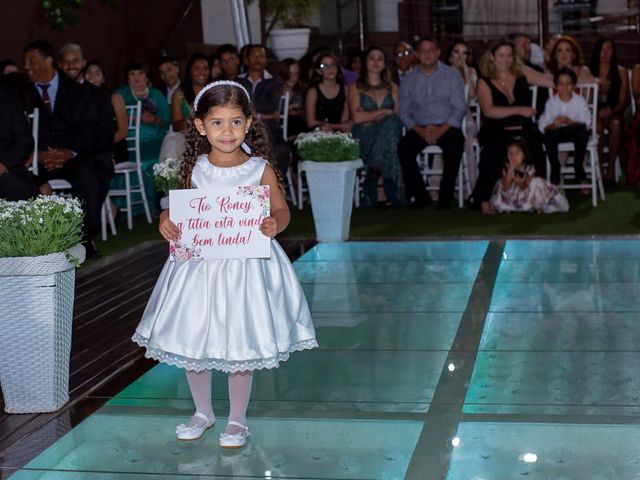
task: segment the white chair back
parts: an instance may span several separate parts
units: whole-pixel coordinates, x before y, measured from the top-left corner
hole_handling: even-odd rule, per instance
[[[130,106],[125,106],[128,120],[128,131],[126,139],[127,147],[127,152],[135,152],[135,160],[137,164],[141,164],[140,143],[141,106],[141,102],[139,100],[136,105]]]
[[[537,107],[538,87],[536,85],[532,85],[528,88],[530,88],[532,95],[531,107],[535,109],[537,108]]]
[[[34,147],[32,157],[32,162],[31,169],[34,175],[38,175],[38,165],[39,127],[39,108],[34,108],[33,112],[27,115],[29,120],[30,120],[32,129],[32,134],[34,141]]]
[[[281,96],[280,101],[279,109],[280,115],[280,123],[283,133],[283,137],[285,141],[288,141],[288,119],[289,115],[290,93],[286,92]]]
[[[598,103],[598,83],[586,83],[576,85],[577,93],[584,97],[587,102],[591,116],[591,121],[590,130],[592,138],[597,138],[597,125]]]

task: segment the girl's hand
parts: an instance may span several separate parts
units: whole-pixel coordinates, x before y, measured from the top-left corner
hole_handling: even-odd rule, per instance
[[[178,242],[181,237],[181,232],[179,228],[169,219],[169,210],[164,210],[160,216],[159,227],[159,231],[165,240],[170,241]]]
[[[275,217],[271,216],[264,218],[259,230],[266,236],[273,238],[277,233],[277,221]]]

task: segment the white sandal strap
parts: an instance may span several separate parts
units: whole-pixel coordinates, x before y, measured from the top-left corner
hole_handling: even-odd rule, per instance
[[[228,420],[227,425],[231,425],[239,427],[248,432],[249,430],[248,426],[247,426],[235,421],[229,421]]]
[[[201,419],[208,423],[210,421],[210,417],[208,417],[205,415],[199,412],[195,412],[193,416]]]

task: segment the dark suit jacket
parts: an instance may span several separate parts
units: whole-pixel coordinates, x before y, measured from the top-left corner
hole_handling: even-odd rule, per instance
[[[17,94],[14,90],[4,87],[0,87],[0,161],[10,170],[18,169],[25,170],[25,161],[31,153],[34,145],[31,128],[23,111]]]
[[[87,90],[92,103],[95,109],[97,121],[94,124],[94,132],[92,132],[93,139],[93,152],[96,153],[111,151],[114,143],[115,125],[115,115],[111,101],[111,98],[105,88],[97,87],[87,82],[81,85]]]
[[[63,74],[59,72],[59,84],[55,100],[55,106],[53,112],[49,114],[34,83],[33,87],[36,91],[35,106],[40,109],[39,144],[39,150],[45,150],[49,147],[61,149],[69,149],[82,156],[92,153],[94,150],[95,136],[99,128],[95,107],[88,89],[68,78]]]

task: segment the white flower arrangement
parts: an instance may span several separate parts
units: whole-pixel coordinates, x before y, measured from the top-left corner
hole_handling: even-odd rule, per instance
[[[335,162],[351,160],[355,160],[359,158],[359,145],[358,140],[352,137],[350,133],[336,132],[328,132],[317,128],[315,131],[308,133],[302,133],[298,135],[294,143],[302,160],[308,160],[320,162]]]
[[[36,256],[65,251],[81,241],[82,235],[83,213],[80,203],[77,199],[70,199],[52,195],[54,196],[40,196],[32,200],[13,202],[0,200],[0,257]]]
[[[163,196],[168,196],[170,190],[180,189],[182,186],[182,182],[180,172],[181,164],[180,160],[173,158],[167,158],[165,161],[158,163],[153,166],[153,170],[156,187],[161,192]]]

